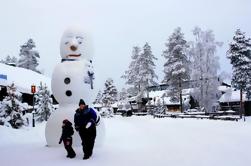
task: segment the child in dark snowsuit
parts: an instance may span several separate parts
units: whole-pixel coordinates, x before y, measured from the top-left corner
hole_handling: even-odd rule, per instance
[[[69,120],[65,119],[66,120],[63,120],[62,130],[62,134],[60,139],[59,144],[61,144],[63,140],[64,146],[67,152],[67,156],[65,157],[73,158],[77,155],[76,154],[72,147],[72,135],[74,134],[74,130],[73,129],[72,124]]]

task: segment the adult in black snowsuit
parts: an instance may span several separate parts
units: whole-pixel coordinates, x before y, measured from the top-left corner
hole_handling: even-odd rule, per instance
[[[80,99],[79,106],[79,107],[76,111],[74,118],[75,128],[79,133],[80,137],[81,137],[84,155],[83,159],[87,159],[91,157],[93,152],[94,142],[95,144],[96,132],[96,123],[97,117],[96,113],[93,109],[88,107],[89,106],[85,104],[84,100]]]
[[[67,152],[67,156],[65,157],[73,158],[77,155],[76,154],[72,147],[72,136],[74,133],[73,126],[72,128],[72,123],[66,119],[64,120],[63,121],[62,130],[62,134],[59,141],[59,144],[61,144],[63,140],[64,146]]]

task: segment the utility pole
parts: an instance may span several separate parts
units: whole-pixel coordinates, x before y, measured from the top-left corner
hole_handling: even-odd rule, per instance
[[[240,92],[240,119],[242,119],[242,115],[243,113],[244,122],[245,120],[245,109],[243,107],[243,90],[241,87]]]
[[[200,89],[201,97],[200,95],[202,101],[203,99],[204,101],[203,90],[204,90],[203,87],[203,77],[201,73],[200,82]],[[201,109],[201,104],[199,102],[200,106],[200,111]]]
[[[181,79],[179,76],[179,94],[180,102],[180,106],[181,114],[183,112],[182,101],[182,94],[181,83]]]

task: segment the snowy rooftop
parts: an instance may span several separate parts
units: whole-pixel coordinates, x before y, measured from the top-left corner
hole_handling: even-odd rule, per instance
[[[149,93],[149,97],[153,99],[155,99],[155,103],[154,100],[151,100],[150,103],[147,104],[153,104],[159,102],[163,103],[163,99],[164,100],[164,104],[169,105],[178,105],[181,103],[177,102],[173,102],[169,101],[171,100],[171,97],[167,96],[166,95],[166,91],[162,90],[164,91],[150,91]],[[184,99],[185,98],[189,98],[189,95],[191,91],[191,89],[186,89],[182,90],[183,101]]]
[[[25,68],[15,67],[11,66],[0,63],[0,75],[7,75],[7,80],[3,79],[0,78],[0,85],[5,86],[14,83],[19,91],[25,93],[31,93],[31,85],[35,84],[33,85],[39,86],[40,84],[40,82],[47,85],[49,90],[51,90],[51,80],[50,78],[43,75],[30,70],[24,69]]]
[[[240,101],[240,92],[239,90],[233,91],[235,90],[231,89],[229,90],[224,94],[223,94],[219,100],[219,102],[236,102]],[[243,101],[247,101],[246,95],[247,94],[243,93]]]
[[[97,104],[93,104],[92,106],[97,108],[101,108],[102,106],[102,104],[96,103]]]
[[[231,90],[231,88],[226,86],[225,86],[222,85],[218,87],[218,90],[223,92],[227,92],[227,91]]]

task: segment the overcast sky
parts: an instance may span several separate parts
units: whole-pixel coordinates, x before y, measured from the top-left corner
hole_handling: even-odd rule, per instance
[[[163,63],[164,59],[161,55],[164,48],[165,41],[177,26],[181,27],[187,40],[194,40],[191,31],[195,26],[200,26],[203,30],[210,29],[214,31],[217,41],[224,42],[224,46],[219,49],[217,53],[220,57],[221,70],[231,72],[231,66],[225,57],[229,42],[231,41],[235,30],[240,27],[251,38],[251,0],[126,0],[122,1],[116,0],[0,0],[0,57],[2,60],[7,54],[18,57],[20,45],[26,42],[29,38],[33,38],[36,44],[36,48],[40,53],[40,68],[43,68],[46,75],[51,76],[54,66],[60,62],[59,46],[61,35],[66,28],[73,25],[79,25],[91,30],[94,42],[94,65],[96,73],[96,85],[97,89],[103,89],[104,81],[109,77],[113,78],[119,90],[124,86],[124,81],[120,77],[128,67],[131,59],[131,55],[132,47],[136,45],[143,46],[147,41],[151,45],[153,53],[158,59],[157,63],[156,71],[162,81],[163,75]]]

